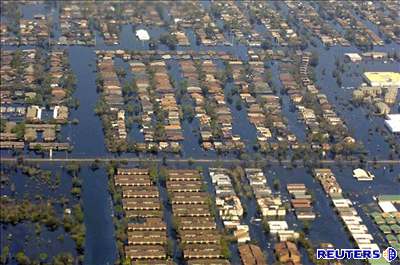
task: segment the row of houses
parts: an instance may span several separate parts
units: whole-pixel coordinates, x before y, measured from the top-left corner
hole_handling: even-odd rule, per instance
[[[57,136],[60,132],[61,126],[54,124],[23,124],[23,130],[21,136],[19,130],[17,133],[17,123],[12,121],[6,122],[4,131],[0,133],[0,137],[1,149],[22,149],[25,147],[25,143],[27,143],[30,150],[44,151],[52,149],[53,150],[58,150],[60,151],[65,150],[69,151],[72,147],[69,142],[61,142]]]
[[[22,107],[4,106],[0,106],[0,114],[2,119],[5,119],[10,115],[25,116],[26,112],[26,107],[20,106]]]
[[[266,147],[268,141],[272,138],[272,134],[271,130],[266,123],[267,119],[266,114],[264,110],[263,105],[260,101],[260,96],[267,96],[271,91],[268,85],[262,79],[258,81],[260,83],[254,85],[253,91],[250,90],[249,82],[246,82],[246,74],[247,74],[242,61],[229,61],[228,64],[232,71],[232,77],[234,84],[240,87],[240,96],[242,101],[246,103],[247,111],[247,115],[250,122],[252,124],[255,126],[257,134],[257,140],[259,145],[262,150]],[[254,79],[249,81],[257,82],[257,78]]]
[[[282,111],[282,106],[279,97],[274,94],[276,93],[269,85],[270,80],[267,79],[267,73],[264,66],[264,61],[257,55],[250,53],[248,53],[256,56],[252,56],[249,62],[249,69],[248,77],[250,82],[249,87],[250,95],[254,95],[255,100],[258,105],[251,104],[248,110],[248,116],[252,115],[253,121],[256,117],[254,111],[258,111],[261,106],[265,118],[263,123],[264,127],[256,126],[258,134],[265,131],[266,133],[260,135],[262,136],[268,136],[268,131],[272,132],[271,136],[276,139],[277,143],[283,142],[287,143],[294,148],[298,145],[297,137],[289,130],[284,118]],[[253,103],[253,100],[246,93],[246,101],[248,104]],[[243,91],[239,94],[243,99]],[[268,130],[264,130],[265,127]]]
[[[159,27],[164,26],[165,23],[161,17],[159,8],[156,4],[152,3],[139,2],[134,4],[129,2],[116,2],[108,5],[104,3],[86,3],[83,6],[73,2],[71,3],[63,3],[60,14],[60,25],[62,34],[58,41],[59,44],[70,45],[95,45],[94,33],[93,30],[97,29],[103,37],[105,44],[110,45],[114,45],[119,44],[119,37],[121,33],[122,26],[127,24],[140,25],[155,26]],[[95,18],[93,20],[88,18]]]
[[[117,26],[113,31],[119,35],[120,31],[122,25],[130,24],[137,25],[142,25],[158,27],[164,26],[164,22],[161,16],[159,8],[162,3],[158,3],[135,2],[136,3],[128,2],[120,2],[108,3],[101,2],[99,3],[87,3],[84,12],[89,16],[94,16],[99,24],[107,23],[109,27],[111,23]]]
[[[362,61],[364,59],[381,60],[388,59],[388,54],[387,52],[371,51],[369,52],[365,52],[360,55],[361,54],[355,53],[346,53],[344,54],[345,58],[352,62],[353,63],[358,63]]]
[[[301,103],[303,99],[303,95],[302,93],[299,85],[295,79],[294,75],[290,72],[293,67],[294,66],[290,63],[285,63],[280,65],[280,71],[279,78],[282,84],[284,90],[288,95],[290,99],[296,106],[301,104],[299,103]]]
[[[297,232],[291,229],[289,229],[289,224],[284,220],[268,220],[267,222],[269,229],[269,233],[275,236],[282,242],[289,240],[295,240],[299,238],[300,234]]]
[[[316,11],[313,6],[306,2],[298,1],[284,1],[290,10],[290,14],[294,14],[297,20],[303,24],[305,28],[309,30],[313,35],[319,38],[323,45],[328,46],[340,45],[345,46],[350,46],[350,43],[332,26],[326,21],[322,19]]]
[[[181,244],[183,253],[183,257],[189,265],[202,264],[230,264],[228,260],[224,258],[222,254],[221,243],[222,238],[220,233],[218,232],[216,223],[210,209],[210,198],[208,192],[206,192],[205,183],[202,177],[197,170],[175,170],[169,169],[167,173],[166,185],[169,196],[169,201],[171,204],[174,223],[178,239]]]
[[[106,133],[107,138],[120,139],[120,143],[125,143],[126,148],[133,146],[138,150],[165,150],[177,153],[180,149],[180,142],[183,138],[180,122],[181,108],[176,102],[175,95],[176,89],[172,87],[166,63],[171,59],[175,59],[184,61],[192,59],[199,60],[213,56],[218,56],[225,59],[233,57],[224,52],[201,52],[197,53],[189,52],[161,52],[156,51],[134,52],[121,50],[109,51],[100,50],[96,52],[101,68],[98,80],[99,86],[102,90],[102,100],[107,108],[111,105],[110,111],[106,111],[106,121],[115,121],[114,133]],[[218,108],[214,121],[220,122],[212,127],[206,123],[202,124],[204,140],[212,134],[216,132],[217,137],[210,140],[204,144],[205,147],[226,150],[244,147],[238,136],[231,136],[232,125],[225,122],[232,120],[229,107],[224,103],[223,108]],[[134,98],[135,104],[139,103],[136,112],[140,112],[141,128],[144,138],[144,143],[133,143],[129,139],[115,136],[122,135],[125,131],[122,109],[128,110],[124,98],[129,93],[129,98]],[[121,93],[121,87],[112,59],[117,57],[129,62],[133,74],[134,92]],[[201,121],[207,121],[205,114],[205,105],[201,106],[200,95],[206,101],[208,94],[198,85],[187,90],[197,97],[199,105],[197,109]],[[219,85],[218,94],[219,99],[225,95]],[[216,84],[217,82],[214,76],[216,69],[214,68],[210,74]],[[109,140],[107,145],[115,146],[120,144]],[[188,73],[193,72],[193,67]],[[218,100],[219,105],[223,103]],[[197,77],[193,76],[192,81]]]
[[[277,218],[284,219],[286,215],[286,210],[282,203],[280,196],[273,194],[267,183],[267,178],[264,174],[262,170],[258,168],[246,168],[245,171],[247,179],[257,202],[257,205],[263,217],[273,219]]]
[[[149,92],[150,86],[150,80],[148,74],[146,70],[146,66],[143,62],[139,61],[130,62],[130,67],[131,71],[135,76],[135,82],[137,89],[137,97],[141,106],[142,111],[141,115],[141,119],[142,133],[143,133],[145,142],[150,143],[154,142],[155,138],[154,137],[154,132],[152,124],[152,117],[154,113],[153,103],[152,103]]]
[[[254,73],[256,77],[251,78],[249,74],[250,70],[246,72],[245,66],[243,62],[238,60],[233,61],[227,61],[228,66],[231,70],[232,80],[233,78],[234,85],[240,87],[240,97],[243,102],[245,102],[247,109],[247,115],[250,122],[252,124],[255,126],[257,133],[257,140],[261,148],[265,146],[267,141],[272,137],[271,129],[267,127],[266,120],[266,115],[262,106],[265,105],[260,102],[260,97],[268,96],[272,91],[264,80],[261,73],[260,74]],[[249,83],[254,82],[254,86],[250,88]],[[260,61],[261,65],[264,64]]]
[[[302,79],[303,85],[307,87],[308,92],[315,95],[316,99],[320,106],[322,111],[322,117],[327,123],[332,125],[336,127],[340,127],[346,131],[347,129],[343,121],[337,114],[334,110],[332,105],[328,102],[327,96],[319,91],[317,91],[312,81],[308,80],[310,73],[309,68],[311,56],[306,53],[301,56],[301,63],[299,68],[300,78]]]
[[[346,229],[349,233],[351,237],[354,241],[356,246],[361,249],[379,249],[379,246],[374,242],[374,238],[369,232],[361,217],[359,216],[350,199],[346,199],[342,194],[342,190],[333,173],[330,169],[326,168],[318,168],[314,170],[314,175],[316,179],[320,182],[326,194],[330,197],[332,204],[343,223]]]
[[[201,142],[202,148],[209,149],[213,147],[213,138],[211,124],[211,117],[207,113],[205,107],[206,101],[206,97],[203,92],[200,86],[199,76],[193,60],[181,60],[180,63],[181,70],[183,77],[187,82],[187,92],[193,102],[195,115],[199,122],[199,126]]]
[[[168,150],[173,148],[179,150],[180,146],[179,142],[183,140],[183,136],[181,124],[180,108],[177,104],[175,93],[176,88],[173,87],[167,69],[165,60],[157,60],[149,63],[148,68],[150,71],[151,84],[150,88],[154,93],[154,100],[158,107],[155,109],[156,115],[163,114],[163,120],[157,120],[158,125],[160,125],[162,129],[162,134],[157,134],[155,140],[159,142],[161,149],[167,148]]]
[[[188,37],[185,31],[178,31],[176,30],[171,32],[171,35],[175,37],[179,46],[190,46],[190,42]]]
[[[340,2],[330,2],[326,1],[321,3],[320,5],[325,12],[330,16],[335,18],[336,21],[345,32],[345,37],[348,41],[353,42],[357,45],[361,46],[365,46],[370,43],[377,46],[383,46],[384,42],[375,32],[370,29],[352,12],[352,8],[350,3]]]
[[[52,150],[56,151],[71,150],[72,147],[69,142],[62,141],[58,136],[61,130],[61,126],[56,124],[50,124],[44,123],[46,124],[25,124],[24,139],[25,143],[29,143],[28,147],[32,150],[45,151]],[[39,132],[41,135],[41,140],[39,141]]]
[[[1,56],[1,72],[3,81],[1,86],[2,88],[1,104],[8,104],[12,103],[11,96],[22,98],[28,102],[34,101],[39,97],[43,99],[47,98],[51,95],[49,102],[51,106],[62,104],[64,100],[71,96],[73,87],[65,88],[65,79],[72,74],[69,69],[68,56],[65,50],[50,50],[47,55],[39,54],[37,49],[25,49],[16,51],[6,50],[2,51]],[[45,73],[51,81],[49,85],[50,93],[44,93],[39,89],[38,78],[44,74],[40,71],[46,71]]]
[[[243,265],[266,265],[265,257],[260,247],[254,244],[240,244],[238,248],[241,260],[242,260]]]
[[[42,132],[42,137],[44,142],[54,142],[56,139],[56,131],[58,131],[61,129],[57,126],[52,124],[49,124],[45,126],[34,126],[30,124],[26,124],[25,127],[24,137],[24,141],[29,143],[32,142],[36,142],[38,137],[38,132]]]
[[[51,149],[56,150],[70,150],[71,146],[68,142],[62,142],[59,132],[60,128],[55,124],[63,124],[68,121],[69,111],[68,107],[64,106],[61,101],[57,100],[53,90],[58,89],[64,92],[64,81],[69,70],[67,55],[64,50],[51,50],[48,55],[40,53],[35,49],[25,49],[27,50],[2,51],[1,62],[1,73],[2,77],[1,88],[1,117],[6,120],[8,125],[0,137],[3,143],[1,148],[13,148],[22,149],[27,142],[29,149],[42,151]],[[41,73],[37,71],[44,71],[51,81],[45,91],[51,90],[51,93],[43,92],[45,89],[39,89],[39,81],[38,77]],[[64,93],[62,99],[70,98],[70,93]],[[44,107],[45,102],[49,104],[49,107]],[[68,89],[73,89],[72,83]]]
[[[392,20],[392,22],[394,21],[394,23],[381,23],[380,24],[385,27],[384,29],[380,28],[381,31],[387,36],[394,36],[392,35],[395,31],[390,28],[393,24],[394,29],[398,28],[398,20],[395,19],[397,15],[398,10],[398,6],[396,2],[386,2],[382,4],[384,5],[384,7],[388,10],[389,16]],[[395,42],[398,43],[399,43],[399,39],[397,34],[396,37]],[[387,20],[386,16],[385,19],[386,20]]]
[[[350,4],[367,19],[375,25],[384,36],[390,40],[397,42],[395,43],[400,43],[400,37],[394,33],[396,29],[400,28],[400,23],[395,17],[397,16],[398,8],[395,3],[390,3],[385,4],[385,8],[383,10],[379,8],[374,4],[367,2],[361,2],[357,3],[353,2]],[[387,11],[387,14],[384,12]]]
[[[114,178],[115,186],[121,189],[122,193],[122,206],[128,222],[127,229],[127,242],[125,242],[124,250],[126,259],[131,260],[132,264],[166,264],[167,254],[166,250],[167,242],[167,226],[163,219],[163,211],[161,207],[159,192],[157,187],[153,182],[150,177],[148,169],[129,168],[118,168]]]
[[[218,80],[216,76],[217,72],[217,67],[212,60],[205,60],[200,63],[199,68],[201,75],[200,79],[202,80],[201,86],[203,86],[206,91],[206,101],[214,107],[205,111],[211,118],[210,122],[216,126],[211,128],[214,140],[213,143],[216,150],[225,150],[240,149],[244,148],[243,142],[241,140],[239,135],[234,135],[232,131],[232,126],[233,120],[231,111],[225,100],[224,91],[220,80]]]
[[[106,53],[98,53],[97,66],[99,70],[100,80],[100,88],[102,92],[101,95],[107,107],[107,114],[110,118],[108,122],[110,122],[111,130],[113,134],[107,137],[114,137],[117,139],[124,141],[127,139],[127,133],[125,119],[125,112],[123,108],[124,101],[123,101],[121,84],[116,72],[113,60],[113,55]]]
[[[51,83],[50,85],[51,89],[52,101],[51,99],[52,104],[62,104],[65,100],[73,92],[68,90],[64,87],[64,83],[67,77],[67,73],[70,71],[68,61],[68,55],[65,50],[52,50],[49,54],[49,74],[51,79]],[[67,88],[70,89],[72,88]]]
[[[301,265],[301,256],[300,252],[297,247],[296,244],[290,241],[283,241],[285,242],[280,242],[275,244],[274,249],[276,257],[280,264],[289,265]]]
[[[106,104],[117,109],[118,108],[123,105],[123,101],[121,84],[116,72],[113,59],[113,54],[105,52],[106,53],[97,53],[97,65],[98,69],[101,79],[101,83],[102,95]]]
[[[122,5],[122,3],[114,5],[113,4],[107,5],[103,3],[97,3],[90,6],[89,12],[93,14],[94,18],[94,25],[96,29],[100,32],[106,45],[115,45],[119,44],[119,39],[122,25],[123,21],[124,11]],[[119,12],[119,14],[116,13]]]
[[[160,150],[174,151],[175,152],[180,150],[180,143],[183,139],[181,124],[180,109],[177,104],[175,96],[175,88],[172,87],[166,64],[164,60],[158,60],[147,63],[147,65],[141,61],[134,61],[130,63],[131,70],[135,76],[135,82],[137,89],[137,97],[142,109],[141,116],[141,121],[142,131],[147,148],[154,146]]]
[[[314,220],[316,216],[313,210],[312,203],[312,197],[307,190],[306,186],[302,183],[294,183],[292,184],[287,184],[287,189],[290,195],[291,195],[291,199],[290,201],[293,209],[294,209],[296,216],[299,220]]]
[[[49,52],[49,65],[48,74],[51,81],[50,85],[51,91],[51,103],[53,111],[52,117],[54,122],[59,123],[66,123],[68,120],[69,111],[68,107],[62,105],[65,100],[72,94],[72,87],[66,88],[64,84],[66,79],[69,72],[68,56],[65,50],[53,50]],[[41,120],[42,108],[39,106],[32,105],[27,107],[26,118],[28,122],[40,122]],[[26,94],[27,98],[31,99],[37,96],[37,92],[30,92]]]
[[[239,41],[243,42],[250,47],[261,47],[263,39],[261,34],[254,30],[248,18],[238,4],[234,2],[212,2],[212,8],[217,11],[224,23],[225,27],[227,27]]]
[[[50,31],[49,22],[47,16],[40,14],[36,14],[38,15],[34,15],[33,19],[20,19],[19,24],[19,45],[34,45],[49,41]]]
[[[216,69],[214,64],[210,61],[204,61],[202,66],[198,60],[196,63],[192,60],[181,60],[180,64],[183,76],[187,82],[187,91],[193,103],[194,107],[195,116],[198,120],[200,125],[200,139],[202,147],[207,150],[212,149],[226,150],[239,149],[243,148],[243,144],[240,140],[240,136],[232,134],[232,119],[230,110],[225,101],[223,90],[219,81],[214,76]],[[212,110],[206,108],[207,103],[214,104],[215,108]],[[207,92],[200,87],[205,84]],[[212,121],[217,123],[217,125],[212,127]],[[200,80],[204,74],[205,76],[205,81]]]
[[[92,3],[88,2],[82,5],[77,2],[66,2],[61,5],[59,19],[61,34],[57,41],[57,44],[64,45],[95,45],[94,33],[94,29],[99,30],[104,38],[104,42],[108,45],[119,44],[119,37],[122,26],[129,23],[136,25],[140,24],[158,26],[163,26],[164,22],[161,17],[157,5],[145,3],[137,3],[133,4],[128,2],[115,3],[108,5],[101,3]],[[49,21],[54,21],[41,14],[37,14],[31,19],[20,19],[18,32],[20,36],[20,40],[12,34],[5,23],[2,23],[0,28],[2,43],[10,45],[15,45],[19,44],[28,45],[34,45],[44,41],[50,41],[50,30],[52,26]]]
[[[265,220],[266,218],[269,229],[269,233],[276,236],[281,241],[291,240],[299,237],[299,233],[298,233],[293,230],[289,229],[288,223],[284,220],[286,216],[286,209],[282,203],[281,196],[277,194],[273,194],[267,183],[267,178],[263,173],[262,169],[258,168],[245,168],[245,174],[253,193],[256,200],[258,209],[262,216]]]
[[[130,23],[134,25],[144,25],[156,27],[161,27],[165,25],[162,17],[162,13],[160,13],[160,2],[139,2],[135,3],[129,2],[121,2],[119,3],[115,3],[115,5],[111,5],[104,3],[98,6],[96,3],[96,7],[108,8],[112,10],[113,18],[119,21],[120,24],[126,24]],[[166,5],[161,3],[161,7],[167,7]],[[123,11],[118,14],[118,10]]]
[[[249,226],[242,224],[242,219],[244,212],[242,204],[233,187],[231,179],[229,175],[229,170],[222,168],[210,168],[210,174],[212,182],[214,186],[215,192],[215,202],[219,212],[219,215],[222,220],[224,227],[229,230],[233,230],[238,243],[244,243],[250,241],[249,230]]]
[[[280,12],[276,12],[273,8],[271,2],[258,2],[257,5],[251,4],[249,6],[249,10],[252,15],[257,18],[266,29],[271,36],[274,41],[279,45],[283,47],[288,46],[296,46],[301,43],[300,38],[294,28],[289,25],[287,19],[280,14]]]
[[[59,17],[59,21],[60,25],[61,35],[58,40],[58,44],[65,45],[94,45],[95,42],[93,33],[90,28],[89,21],[91,6],[87,4],[83,5],[78,3],[70,2],[62,3],[60,12]]]
[[[221,30],[217,26],[214,20],[204,9],[200,2],[190,1],[179,3],[170,3],[169,11],[172,18],[175,26],[179,29],[193,29],[198,43],[207,46],[214,46],[220,44],[227,44],[224,36]],[[183,43],[181,40],[180,45],[188,43],[181,33]],[[179,44],[178,35],[176,35]],[[183,33],[185,31],[180,31]]]
[[[120,27],[115,20],[108,20],[107,22],[101,21],[99,23],[99,27],[104,40],[105,45],[118,45],[119,43],[119,39]]]
[[[141,131],[144,137],[144,143],[136,142],[134,144],[136,149],[143,151],[158,150],[179,151],[179,142],[183,137],[180,128],[180,119],[178,109],[166,70],[164,61],[157,61],[146,64],[141,61],[146,60],[140,56],[135,57],[132,62],[128,59],[133,58],[120,49],[116,51],[96,51],[98,58],[102,93],[102,97],[107,106],[108,112],[104,116],[103,120],[111,123],[111,132],[106,132],[106,136],[109,140],[107,144],[111,149],[116,143],[111,139],[116,139],[125,146],[133,141],[128,138],[128,134],[126,124],[126,115],[127,104],[138,104],[137,110],[140,114],[140,121]],[[130,69],[134,77],[133,82],[135,103],[125,101],[124,97],[132,92],[122,92],[120,81],[115,69],[113,59],[119,57],[129,61]]]
[[[25,93],[36,91],[37,86],[37,78],[34,67],[36,63],[37,55],[37,49],[27,49],[15,51],[13,50],[5,50],[1,49],[1,65],[0,72],[2,81],[0,85],[1,87],[1,102],[2,106],[14,103],[14,98],[22,98],[24,99],[30,95]]]
[[[308,53],[298,53],[299,64],[298,67],[298,74],[294,74],[293,71],[296,71],[295,66],[291,63],[280,64],[280,79],[284,89],[288,94],[291,100],[295,106],[300,119],[305,123],[307,129],[307,133],[312,141],[312,148],[316,150],[322,149],[323,154],[331,149],[330,137],[336,142],[351,143],[355,143],[355,140],[348,135],[348,130],[343,120],[337,114],[333,107],[329,102],[326,95],[320,92],[309,77],[309,68],[311,55]],[[313,103],[304,100],[304,93],[312,98]],[[330,124],[326,127],[324,124]]]
[[[194,61],[203,60],[221,59],[222,60],[233,60],[238,58],[231,53],[227,51],[217,50],[201,50],[197,51],[193,50],[176,50],[172,51],[166,50],[124,50],[118,49],[116,50],[96,50],[96,54],[101,54],[106,53],[113,56],[120,58],[125,61],[140,61],[147,60],[151,61],[158,60],[163,60],[167,61],[172,60],[184,60],[193,59]]]
[[[0,133],[1,148],[22,149],[25,147],[25,143],[29,143],[28,148],[32,150],[37,150],[41,151],[53,149],[54,150],[70,150],[71,146],[68,142],[56,142],[57,138],[57,133],[59,133],[61,128],[59,125],[53,124],[24,124],[22,138],[13,130],[16,129],[17,123],[9,121],[5,124],[5,128],[4,132]],[[41,136],[41,141],[38,141],[38,137],[39,133]]]

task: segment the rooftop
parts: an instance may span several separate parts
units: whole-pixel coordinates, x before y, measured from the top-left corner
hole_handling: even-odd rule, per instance
[[[365,72],[364,75],[365,78],[368,83],[373,86],[393,86],[400,87],[400,73],[398,72]]]

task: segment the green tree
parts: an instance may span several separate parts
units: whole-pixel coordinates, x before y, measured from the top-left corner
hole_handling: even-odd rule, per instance
[[[31,262],[29,258],[27,257],[23,251],[21,251],[16,254],[16,258],[17,262],[21,265],[29,265]]]
[[[16,134],[16,136],[18,139],[22,139],[24,137],[25,131],[25,124],[23,121],[22,123],[18,123],[12,130],[11,132]]]
[[[1,259],[0,257],[1,264],[6,264],[9,258],[10,250],[9,246],[7,245],[3,247],[1,254]]]

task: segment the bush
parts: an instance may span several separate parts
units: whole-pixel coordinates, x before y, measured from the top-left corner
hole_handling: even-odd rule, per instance
[[[30,259],[26,256],[24,252],[21,251],[16,254],[16,259],[18,263],[18,264],[23,265],[29,265],[31,263]]]

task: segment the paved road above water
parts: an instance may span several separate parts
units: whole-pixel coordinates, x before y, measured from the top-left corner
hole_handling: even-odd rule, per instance
[[[210,164],[218,162],[229,164],[234,164],[250,162],[256,162],[267,163],[273,165],[290,165],[294,163],[290,160],[281,160],[281,161],[274,159],[250,159],[246,160],[223,158],[206,159],[202,158],[198,159],[193,158],[152,158],[130,157],[94,157],[76,158],[72,157],[64,158],[42,158],[24,157],[21,159],[25,162],[47,163],[52,162],[76,162],[81,163],[104,162],[109,162],[113,161],[118,162],[154,162],[177,163],[193,163]],[[332,165],[356,165],[360,163],[360,160],[333,160],[323,159],[321,160],[317,160],[311,161],[315,164]],[[369,164],[390,165],[400,165],[400,160],[367,160],[363,161]],[[12,157],[2,157],[1,162],[16,162],[22,158]],[[304,164],[302,161],[296,161],[298,165]]]

